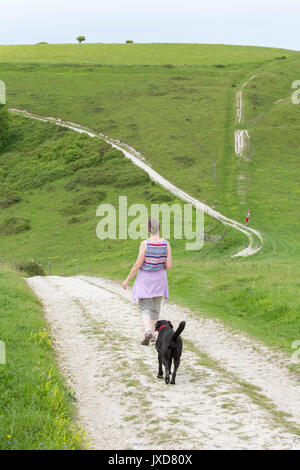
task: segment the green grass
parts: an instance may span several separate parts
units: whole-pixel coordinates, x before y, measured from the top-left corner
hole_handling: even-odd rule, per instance
[[[200,252],[186,252],[183,241],[171,239],[175,267],[169,274],[171,299],[194,309],[197,313],[221,318],[225,323],[292,353],[291,343],[300,338],[299,253],[299,166],[298,117],[300,107],[291,103],[291,83],[300,76],[299,52],[265,48],[212,45],[183,45],[179,44],[127,45],[82,44],[76,45],[0,46],[0,78],[6,81],[9,106],[15,107],[80,123],[124,141],[143,153],[154,169],[184,190],[230,217],[243,222],[247,209],[251,209],[250,225],[262,232],[264,239],[263,250],[249,259],[233,259],[229,256],[248,243],[246,237],[210,219],[205,218],[206,232],[226,235],[219,243],[206,243]],[[61,274],[65,264],[65,275],[87,271],[120,280],[126,276],[137,254],[138,240],[98,240],[95,235],[97,202],[117,203],[119,194],[127,194],[129,204],[139,202],[146,203],[162,201],[168,194],[142,177],[140,173],[120,157],[110,159],[108,150],[97,141],[65,131],[59,131],[49,124],[33,122],[20,117],[12,117],[11,124],[15,137],[0,160],[0,224],[7,217],[22,217],[29,219],[30,231],[2,237],[0,255],[12,262],[14,256],[21,261],[39,260],[47,273],[50,259],[52,273]],[[248,162],[235,158],[233,134],[236,127],[249,129],[251,141]],[[243,89],[245,104],[245,123],[238,127],[235,120],[235,95],[241,83],[255,74],[256,78]],[[238,176],[242,171],[245,175],[246,204],[240,204]],[[23,200],[7,206],[6,197],[17,193]],[[125,175],[137,171],[131,185]],[[216,164],[216,182],[213,178],[212,158]],[[274,105],[279,98],[284,101]]]
[[[246,46],[217,45],[205,44],[161,44],[132,44],[128,45],[122,44],[63,44],[29,45],[12,45],[0,46],[0,62],[14,63],[40,63],[55,64],[59,63],[74,64],[143,65],[190,65],[196,64],[213,65],[239,63],[264,62],[284,55],[288,57],[295,55],[295,51],[282,49]]]
[[[84,447],[85,436],[81,429],[73,424],[74,414],[74,398],[64,384],[59,374],[52,348],[52,341],[43,314],[41,307],[21,276],[2,265],[0,269],[0,339],[6,344],[6,364],[0,364],[0,450],[14,449],[23,450],[40,449],[79,449]]]

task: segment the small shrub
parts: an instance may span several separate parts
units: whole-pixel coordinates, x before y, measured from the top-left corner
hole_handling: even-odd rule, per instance
[[[78,195],[75,199],[74,202],[75,202],[81,206],[86,206],[86,207],[95,203],[99,203],[104,199],[106,195],[106,191],[102,190],[94,190],[87,193]]]
[[[66,127],[62,126],[57,126],[56,131],[57,133],[62,134],[65,132],[69,133],[70,131],[71,130]]]
[[[132,171],[124,172],[120,175],[118,179],[115,183],[114,186],[116,186],[122,188],[133,186],[136,186],[143,185],[149,182],[149,178],[148,174],[142,171],[137,169],[136,171]]]
[[[146,197],[149,202],[160,203],[173,201],[173,196],[170,194],[166,192],[163,192],[159,190],[146,189],[142,194]]]
[[[73,172],[75,173],[78,170],[84,168],[89,168],[95,166],[99,166],[101,163],[102,159],[102,155],[100,154],[95,154],[89,158],[82,158],[72,162],[68,164],[68,169],[70,173]]]
[[[123,157],[122,159],[118,160],[114,158],[107,161],[101,168],[87,169],[80,170],[77,175],[67,187],[72,188],[79,184],[84,186],[93,187],[101,185],[112,185],[118,187],[124,187],[138,185],[147,183],[149,181],[149,177],[145,172],[131,164],[131,162]]]
[[[30,224],[28,219],[21,218],[17,217],[10,217],[3,220],[2,224],[0,224],[0,234],[5,235],[9,235],[14,234],[21,233],[30,229]]]
[[[126,44],[133,44],[134,41],[132,40],[126,40]]]
[[[6,208],[12,205],[16,204],[22,200],[20,196],[17,194],[11,194],[7,196],[6,199],[1,200],[0,203],[0,207],[2,208]]]
[[[121,157],[123,160],[124,156],[123,153],[120,151],[116,149],[111,149],[113,150],[108,151],[103,154],[103,162],[113,159],[118,158],[120,159]]]
[[[117,172],[110,171],[98,169],[90,170],[85,169],[80,171],[74,179],[73,182],[76,185],[81,184],[81,185],[90,187],[97,186],[103,184],[112,184],[116,181],[117,177]]]
[[[109,129],[107,130],[113,129],[117,129],[118,127],[118,123],[116,121],[112,120],[106,120],[104,124],[103,125],[103,129]]]
[[[193,157],[187,156],[174,156],[173,159],[174,160],[178,163],[184,167],[189,167],[194,164],[195,159]]]
[[[253,106],[262,106],[268,103],[269,99],[269,97],[265,95],[261,95],[257,93],[253,92],[248,94],[248,98],[250,102]]]
[[[94,107],[92,110],[92,112],[97,113],[103,112],[105,109],[106,108],[100,107]]]
[[[128,124],[127,127],[129,127],[131,129],[136,130],[140,127],[135,123],[130,123],[132,124]]]
[[[45,273],[41,266],[37,263],[33,261],[29,262],[24,262],[20,264],[17,265],[17,269],[22,272],[25,272],[27,275],[32,276],[45,276]]]
[[[66,191],[70,191],[74,190],[77,185],[75,181],[76,180],[72,180],[68,181],[64,186],[64,188]]]
[[[63,216],[67,216],[79,214],[80,213],[86,211],[86,207],[80,205],[76,202],[70,203],[59,209],[59,213]]]
[[[73,224],[80,223],[82,222],[81,218],[76,217],[74,216],[67,220],[67,224]]]
[[[148,96],[158,96],[158,97],[167,95],[168,93],[165,91],[159,91],[159,88],[157,87],[150,86],[146,94]]]
[[[216,64],[215,67],[218,68],[225,68],[225,65],[221,64]]]

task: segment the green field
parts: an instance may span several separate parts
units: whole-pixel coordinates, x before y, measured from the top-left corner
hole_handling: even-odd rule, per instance
[[[263,63],[282,56],[291,57],[296,55],[295,51],[273,48],[245,46],[199,44],[122,44],[39,44],[31,46],[15,45],[0,46],[0,59],[1,63],[61,64],[91,64],[114,65],[189,65],[200,64],[205,65],[253,63]]]
[[[74,405],[74,398],[70,392],[65,386],[59,374],[52,348],[52,344],[47,325],[43,317],[40,305],[20,275],[10,270],[9,266],[0,266],[0,339],[6,343],[6,364],[0,364],[0,392],[1,396],[0,411],[0,450],[12,450],[78,449],[82,448],[85,436],[81,429],[73,424],[75,412]]]
[[[165,44],[124,45],[82,44],[71,45],[0,46],[0,79],[6,81],[8,106],[76,122],[124,141],[142,153],[153,168],[179,187],[228,216],[243,222],[248,208],[252,209],[250,224],[262,233],[265,243],[259,253],[247,259],[230,258],[232,254],[248,244],[247,238],[209,218],[205,220],[207,233],[225,237],[218,242],[207,242],[201,252],[186,252],[183,241],[171,239],[175,267],[169,274],[171,299],[194,309],[200,314],[220,318],[226,323],[292,354],[291,342],[300,338],[299,253],[299,151],[299,107],[291,103],[291,83],[300,77],[299,53],[277,49],[238,46]],[[70,274],[89,272],[121,280],[126,276],[137,254],[138,240],[97,240],[95,233],[97,222],[95,212],[99,201],[116,203],[119,195],[126,194],[129,202],[176,202],[174,198],[152,183],[121,156],[109,155],[109,149],[98,141],[57,129],[54,125],[37,122],[11,115],[11,140],[0,158],[0,190],[2,202],[10,195],[19,194],[21,201],[0,209],[1,248],[0,256],[11,263],[15,255],[17,262],[39,260],[47,274],[50,260],[52,272]],[[234,129],[248,128],[250,136],[249,160],[238,159],[234,152]],[[245,122],[238,127],[235,118],[235,96],[240,85],[253,75],[257,75],[243,90]],[[10,235],[5,234],[11,217],[26,219],[30,229]],[[241,172],[247,177],[243,190],[246,204],[241,204],[238,177]],[[104,175],[102,179],[88,180],[98,173]],[[15,228],[26,221],[14,220]],[[216,179],[213,173],[212,160],[216,166]]]

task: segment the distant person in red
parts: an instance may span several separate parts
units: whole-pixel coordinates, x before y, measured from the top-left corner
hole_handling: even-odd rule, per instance
[[[246,224],[248,225],[249,220],[251,213],[250,215],[250,210],[248,210],[248,213],[246,217]]]

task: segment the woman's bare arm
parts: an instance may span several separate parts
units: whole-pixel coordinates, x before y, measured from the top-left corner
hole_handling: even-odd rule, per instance
[[[168,248],[168,252],[167,259],[165,263],[165,268],[168,269],[172,269],[172,259],[171,248],[169,242],[167,242]]]
[[[144,240],[143,242],[141,242],[138,256],[136,261],[132,268],[132,269],[126,279],[123,281],[122,286],[125,290],[130,281],[136,274],[142,265],[144,261],[146,249],[146,245]]]

